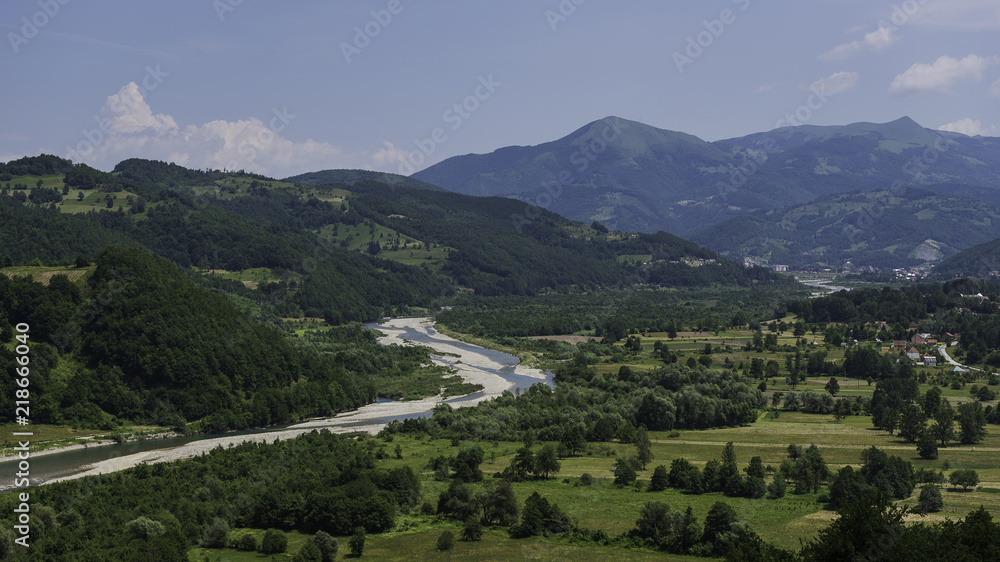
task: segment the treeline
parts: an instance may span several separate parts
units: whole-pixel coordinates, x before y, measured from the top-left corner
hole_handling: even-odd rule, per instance
[[[981,293],[994,300],[999,290],[995,285],[963,279],[939,284],[923,284],[896,289],[890,288],[842,291],[816,299],[793,300],[788,303],[788,310],[801,317],[802,321],[809,323],[826,323],[831,322],[851,324],[881,321],[907,326],[912,322],[919,322],[939,310],[956,307],[966,307],[974,304],[960,296]]]
[[[601,335],[621,339],[631,333],[680,331],[686,329],[705,331],[713,331],[730,326],[744,326],[753,319],[783,317],[785,313],[784,302],[788,291],[762,288],[751,290],[721,287],[668,290],[634,289],[583,294],[547,294],[529,298],[513,296],[501,297],[463,297],[457,300],[455,307],[439,312],[436,317],[438,321],[459,332],[492,337],[522,337],[538,335],[562,335],[588,330],[599,330]]]
[[[420,498],[420,481],[409,467],[386,469],[378,467],[372,441],[357,441],[341,436],[315,431],[292,440],[278,441],[272,444],[245,443],[225,449],[220,447],[193,459],[167,464],[143,465],[118,473],[31,488],[31,548],[13,546],[11,515],[18,502],[14,493],[2,496],[4,526],[0,532],[0,555],[5,560],[51,559],[66,560],[82,556],[103,560],[186,560],[186,553],[194,544],[208,548],[239,547],[233,528],[297,530],[309,534],[349,535],[359,527],[370,534],[392,530],[400,510],[416,506]]]
[[[4,163],[0,161],[0,181],[8,181],[17,176],[37,176],[68,173],[74,166],[71,161],[52,155],[43,154],[38,156],[25,157]]]
[[[764,395],[739,375],[675,365],[649,372],[624,371],[617,376],[597,376],[581,353],[574,361],[556,370],[557,389],[553,390],[542,383],[536,384],[518,396],[508,393],[472,408],[453,409],[447,405],[438,406],[431,417],[392,422],[386,432],[425,433],[435,436],[485,440],[522,441],[529,435],[541,441],[563,442],[570,451],[577,440],[604,442],[624,438],[630,442],[639,426],[644,426],[650,430],[699,429],[750,424],[756,419],[757,411],[767,405]]]

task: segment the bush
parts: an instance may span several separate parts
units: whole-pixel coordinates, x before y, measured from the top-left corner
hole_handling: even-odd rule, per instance
[[[311,541],[307,541],[302,547],[293,559],[293,562],[321,562],[323,559],[320,551],[316,545]]]
[[[154,538],[164,533],[165,529],[162,523],[143,516],[135,519],[129,522],[126,527],[127,532],[132,538],[144,540]]]
[[[286,552],[288,540],[284,533],[276,529],[267,529],[261,543],[260,552],[267,554],[278,554]]]
[[[356,527],[349,541],[349,546],[352,557],[361,557],[365,546],[366,534],[363,527]]]
[[[478,517],[472,516],[466,520],[461,533],[462,540],[472,542],[481,540],[483,535],[483,527]]]
[[[336,558],[339,548],[339,543],[334,537],[323,531],[319,531],[314,536],[312,541],[317,547],[321,555],[320,562],[333,562]]]
[[[228,523],[223,519],[216,517],[210,522],[206,524],[203,530],[201,544],[202,548],[225,548],[227,545],[227,539],[229,531]]]
[[[580,485],[585,486],[589,486],[593,484],[594,478],[588,473],[583,473],[580,478]]]
[[[940,511],[943,507],[943,500],[939,488],[933,484],[927,484],[922,486],[918,501],[919,508],[923,513]]]
[[[231,546],[237,550],[249,552],[254,552],[258,550],[258,543],[256,538],[253,534],[248,533],[238,536],[233,542]]]
[[[454,535],[449,531],[445,531],[438,538],[436,546],[438,550],[442,551],[446,551],[451,550],[454,546],[455,542]]]

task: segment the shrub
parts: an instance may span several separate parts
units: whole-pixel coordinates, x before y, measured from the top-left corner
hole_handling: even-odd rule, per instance
[[[943,507],[943,500],[939,488],[933,484],[927,484],[922,486],[918,501],[919,508],[923,513],[940,511]]]
[[[284,533],[276,529],[268,529],[265,533],[261,543],[260,552],[267,554],[278,554],[286,552],[288,540]]]
[[[438,550],[442,551],[446,551],[450,550],[454,547],[455,541],[453,534],[449,531],[445,531],[438,538],[436,546]]]
[[[246,533],[239,536],[233,541],[232,546],[237,550],[249,552],[254,552],[258,550],[258,543],[256,537],[252,534]]]
[[[366,534],[363,527],[356,527],[349,541],[349,546],[352,557],[361,557],[365,546]]]

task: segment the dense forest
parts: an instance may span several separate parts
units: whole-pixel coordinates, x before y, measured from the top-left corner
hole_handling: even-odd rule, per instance
[[[186,553],[194,543],[218,549],[240,538],[230,534],[230,527],[292,530],[321,535],[347,535],[359,527],[369,534],[391,530],[400,507],[415,507],[420,499],[420,483],[412,470],[379,468],[373,449],[348,437],[313,432],[294,439],[269,444],[247,443],[226,449],[219,448],[192,460],[169,464],[143,465],[115,474],[33,488],[31,550],[13,546],[10,525],[5,524],[0,532],[0,560],[186,560]],[[17,505],[15,494],[0,495],[5,519]]]
[[[345,361],[346,355],[334,355],[306,347],[294,348],[285,336],[244,315],[225,298],[200,287],[168,261],[138,250],[108,249],[96,258],[96,268],[83,287],[69,282],[65,276],[53,276],[48,286],[20,277],[0,276],[0,329],[5,340],[11,339],[14,318],[31,326],[33,362],[32,389],[39,397],[32,402],[32,420],[41,423],[69,423],[112,430],[126,420],[184,428],[184,423],[202,419],[202,429],[209,431],[284,423],[308,416],[327,415],[372,401],[376,393],[373,377],[386,365],[398,362],[394,351],[371,342],[362,348],[348,330],[328,336],[364,353],[365,360]],[[5,421],[13,416],[14,379],[4,377],[0,397]],[[426,351],[411,350],[412,359],[403,366],[411,371],[428,361]],[[9,369],[15,357],[5,346],[0,349],[0,368]]]

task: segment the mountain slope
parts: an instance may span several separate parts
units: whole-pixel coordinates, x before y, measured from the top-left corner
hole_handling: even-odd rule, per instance
[[[692,240],[709,246],[732,259],[766,260],[773,264],[785,264],[795,267],[840,267],[849,261],[855,266],[906,267],[939,260],[972,245],[1000,236],[1000,207],[969,199],[937,195],[931,191],[911,188],[895,193],[884,191],[830,195],[802,205],[730,219],[692,232]]]
[[[797,126],[709,143],[692,136],[610,116],[590,124],[558,140],[536,146],[501,148],[489,154],[452,157],[412,176],[460,193],[512,197],[587,223],[596,219],[612,228],[634,231],[665,230],[681,234],[734,216],[808,202],[823,196],[860,190],[880,190],[895,185],[957,184],[991,191],[1000,183],[1000,138],[972,137],[926,129],[907,117],[885,124],[857,123],[841,126]],[[989,191],[979,193],[989,199]]]

